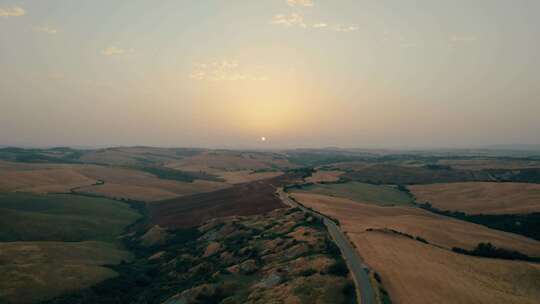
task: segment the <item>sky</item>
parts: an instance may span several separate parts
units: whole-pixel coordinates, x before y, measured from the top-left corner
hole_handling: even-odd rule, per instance
[[[540,144],[540,8],[539,0],[218,0],[79,0],[0,0],[0,145],[49,146],[126,146],[133,145],[191,147],[254,148],[355,147],[466,147],[497,144]]]

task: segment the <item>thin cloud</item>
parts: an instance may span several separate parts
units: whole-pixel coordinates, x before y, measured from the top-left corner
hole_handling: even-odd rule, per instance
[[[198,81],[247,81],[245,80],[254,81],[263,81],[268,80],[268,77],[261,73],[261,66],[251,70],[258,70],[256,71],[249,71],[245,68],[244,68],[236,61],[222,60],[224,61],[215,61],[207,63],[194,63],[194,69],[189,76],[190,79]]]
[[[18,17],[22,16],[26,14],[26,12],[23,8],[15,6],[16,7],[7,7],[1,8],[0,6],[0,17],[7,17],[5,18],[12,17]]]
[[[38,27],[33,27],[33,30],[36,32],[38,32],[53,35],[58,33],[58,29],[55,28],[50,26],[36,26]]]
[[[272,24],[286,26],[288,27],[293,26],[299,26],[305,28],[308,26],[304,23],[304,18],[301,14],[293,13],[288,15],[284,14],[279,14],[274,16],[271,22]]]
[[[314,5],[314,3],[310,0],[287,0],[287,4],[292,7],[300,6],[305,7],[313,7]]]
[[[326,23],[315,23],[317,24],[313,24],[312,27],[315,28],[324,28],[328,27],[328,24]]]
[[[129,52],[133,52],[134,51],[133,49],[127,50],[115,46],[111,46],[106,48],[101,51],[101,54],[105,56],[116,56],[123,55]]]
[[[338,32],[353,32],[359,30],[359,26],[355,25],[331,24],[324,22],[307,23],[302,15],[297,13],[288,14],[279,14],[274,16],[270,23],[275,25],[279,25],[287,27],[292,27],[297,26],[303,28],[322,29],[326,29]]]
[[[359,30],[359,26],[355,25],[347,25],[339,24],[334,26],[333,25],[333,30],[339,32],[353,32]]]

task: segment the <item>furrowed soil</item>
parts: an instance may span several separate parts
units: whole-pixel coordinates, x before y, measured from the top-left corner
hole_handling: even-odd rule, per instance
[[[204,193],[168,200],[153,203],[149,205],[152,221],[160,226],[170,228],[181,228],[192,227],[212,218],[237,215],[251,215],[265,213],[285,206],[275,194],[276,188],[292,182],[299,178],[296,176],[286,174],[275,178],[254,182],[235,185],[229,188],[208,193]]]

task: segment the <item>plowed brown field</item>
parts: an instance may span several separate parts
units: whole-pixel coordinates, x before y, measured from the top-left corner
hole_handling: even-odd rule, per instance
[[[204,193],[157,202],[149,205],[152,221],[162,227],[173,228],[181,228],[192,227],[212,218],[231,216],[251,215],[265,213],[275,209],[285,207],[281,201],[275,194],[276,188],[297,180],[297,176],[291,174],[287,174],[271,179],[235,185],[230,188],[208,193]]]

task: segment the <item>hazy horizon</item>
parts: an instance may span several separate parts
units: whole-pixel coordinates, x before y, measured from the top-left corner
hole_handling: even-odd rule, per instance
[[[59,0],[25,1],[0,0],[0,145],[48,147],[61,146],[88,147],[137,146],[267,149],[340,147],[345,148],[469,148],[504,145],[540,145],[540,84],[540,20],[536,15],[540,8],[540,2],[531,0],[515,2],[501,0],[455,1],[365,1],[281,0],[122,1],[65,1]]]

